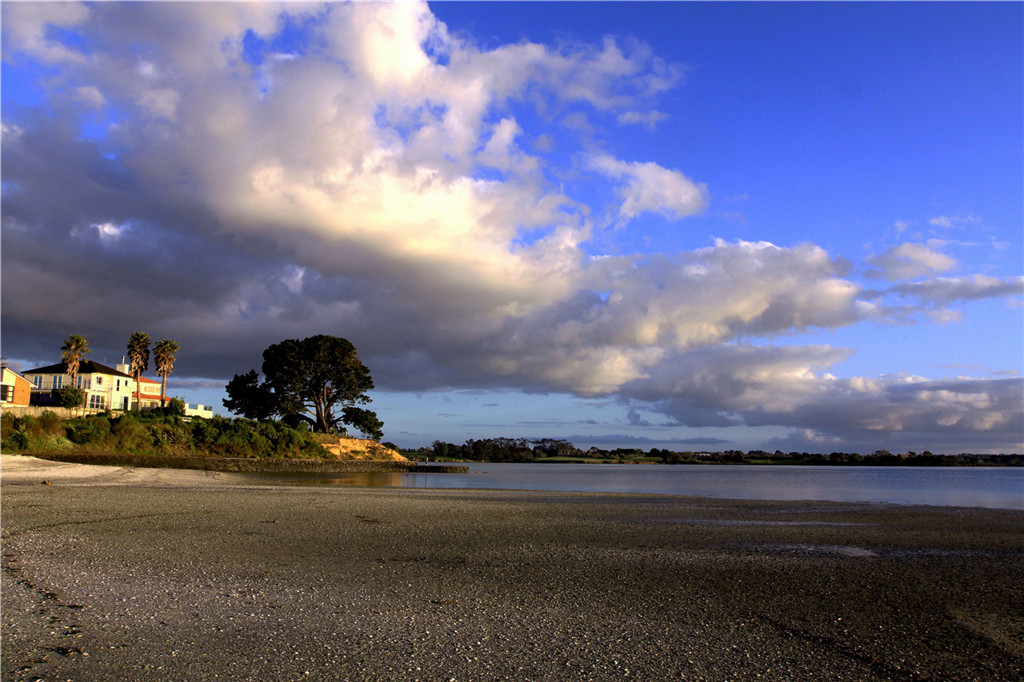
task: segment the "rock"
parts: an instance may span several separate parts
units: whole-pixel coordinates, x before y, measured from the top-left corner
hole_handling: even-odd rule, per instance
[[[324,436],[320,443],[338,460],[377,460],[407,462],[409,460],[395,450],[384,446],[372,440],[346,437]]]

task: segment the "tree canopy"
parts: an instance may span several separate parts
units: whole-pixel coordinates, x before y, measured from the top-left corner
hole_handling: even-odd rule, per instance
[[[141,412],[141,397],[140,382],[141,374],[148,368],[149,362],[151,341],[149,335],[143,332],[134,332],[129,338],[127,345],[127,354],[130,365],[131,371],[135,379],[136,387],[136,395],[135,408],[136,412]]]
[[[227,385],[228,398],[223,401],[225,407],[231,411],[251,419],[263,420],[278,416],[286,422],[309,424],[314,430],[327,433],[335,431],[347,424],[376,439],[380,439],[382,425],[375,413],[357,406],[371,402],[366,392],[374,387],[369,370],[358,358],[355,347],[346,339],[327,335],[317,335],[300,340],[286,340],[268,347],[263,353],[262,373],[264,377],[262,383],[256,370],[234,377]]]
[[[175,341],[167,339],[157,342],[154,347],[153,354],[157,373],[161,378],[161,407],[165,406],[166,402],[166,391],[167,377],[173,370],[177,352],[180,348],[179,344]]]
[[[71,377],[71,385],[74,386],[76,377],[79,370],[80,364],[84,359],[85,355],[91,353],[88,342],[82,335],[70,335],[61,348],[62,353],[61,357],[66,367],[67,372]]]

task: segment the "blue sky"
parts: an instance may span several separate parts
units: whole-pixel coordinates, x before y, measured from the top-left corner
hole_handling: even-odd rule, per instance
[[[873,451],[995,452],[1024,450],[1022,187],[1024,183],[1024,10],[1019,3],[306,3],[3,3],[2,336],[4,357],[22,369],[52,362],[68,333],[85,334],[97,360],[117,361],[132,331],[178,340],[182,347],[170,387],[193,402],[220,404],[226,379],[260,366],[262,348],[280,340],[325,332],[351,339],[375,377],[374,403],[388,440],[406,446],[497,436],[568,437],[580,446]]]

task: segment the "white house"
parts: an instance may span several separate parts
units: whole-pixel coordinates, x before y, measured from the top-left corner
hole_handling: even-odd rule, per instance
[[[90,360],[84,360],[80,362],[75,385],[86,392],[85,407],[90,409],[127,411],[134,408],[137,401],[143,411],[161,407],[160,382],[140,376],[139,391],[135,392],[135,381],[127,364],[119,364],[115,368]],[[52,391],[70,385],[71,378],[63,362],[32,370],[23,373],[24,378],[31,382],[32,404],[49,405]],[[186,404],[185,416],[213,417],[212,407]]]
[[[76,386],[86,392],[85,407],[93,409],[128,410],[131,406],[134,380],[127,372],[107,366],[91,360],[82,360],[79,365],[79,369],[76,379]],[[23,372],[23,376],[32,383],[32,403],[43,405],[49,404],[52,391],[71,385],[71,379],[63,362]]]

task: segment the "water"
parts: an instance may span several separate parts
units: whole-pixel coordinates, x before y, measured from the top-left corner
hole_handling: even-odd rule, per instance
[[[738,499],[793,501],[804,500],[998,508],[1024,510],[1024,468],[876,467],[791,466],[787,465],[633,465],[590,464],[489,464],[470,464],[469,474],[431,473],[365,473],[326,477],[319,475],[292,477],[289,482],[309,484],[426,488],[526,490],[530,491],[644,493]]]

